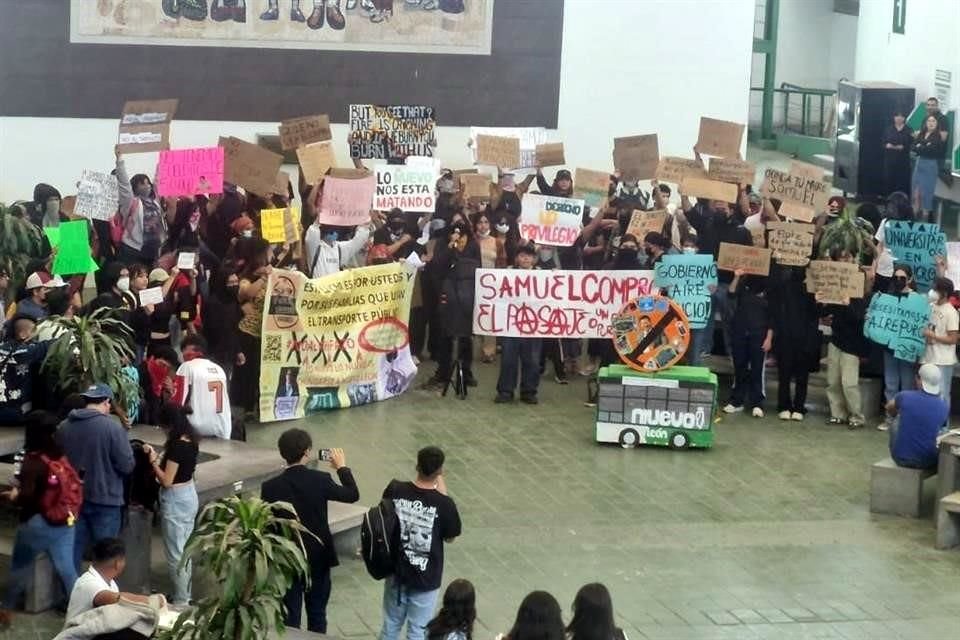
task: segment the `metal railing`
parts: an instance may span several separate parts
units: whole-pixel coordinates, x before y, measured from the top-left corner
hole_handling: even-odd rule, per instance
[[[817,89],[803,87],[783,82],[779,88],[774,89],[775,130],[817,137],[832,137],[834,125],[834,104],[835,90]],[[763,92],[763,87],[752,87],[750,92]]]

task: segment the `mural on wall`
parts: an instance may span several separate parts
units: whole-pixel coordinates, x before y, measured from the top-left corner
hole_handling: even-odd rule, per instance
[[[494,0],[71,0],[71,42],[81,43],[315,49],[489,55],[491,51]]]

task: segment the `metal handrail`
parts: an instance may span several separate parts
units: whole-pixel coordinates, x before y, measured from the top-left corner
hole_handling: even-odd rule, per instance
[[[774,93],[783,94],[783,122],[782,129],[791,130],[789,119],[791,105],[790,100],[791,96],[799,94],[801,98],[800,111],[800,124],[799,129],[792,129],[803,135],[814,135],[822,138],[826,112],[826,100],[836,95],[836,90],[807,88],[784,82],[780,88],[774,88]],[[811,109],[815,100],[819,101],[818,107],[819,118],[815,127],[811,121]],[[751,91],[763,91],[763,87],[751,87]]]

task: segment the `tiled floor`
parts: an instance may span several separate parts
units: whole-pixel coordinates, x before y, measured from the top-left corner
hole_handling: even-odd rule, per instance
[[[466,576],[477,584],[480,640],[508,629],[520,599],[533,588],[554,592],[566,611],[579,585],[598,580],[610,586],[619,618],[631,639],[880,638],[955,638],[959,605],[960,551],[936,552],[932,521],[873,516],[867,511],[869,465],[886,453],[884,433],[828,428],[817,415],[800,424],[740,416],[717,423],[717,446],[710,451],[625,450],[592,442],[591,410],[581,406],[586,392],[582,379],[563,388],[545,376],[539,406],[492,404],[495,365],[477,365],[481,385],[464,401],[415,391],[392,401],[311,418],[303,423],[313,434],[316,446],[343,446],[360,485],[363,503],[373,503],[390,478],[411,476],[418,447],[434,443],[446,449],[448,485],[464,516],[464,536],[448,548],[445,580]],[[380,584],[367,577],[361,561],[347,558],[334,574],[330,633],[351,637],[373,637],[380,624]],[[6,638],[51,638],[59,622],[51,615],[22,618]],[[282,430],[297,423],[281,423],[249,429],[251,440],[272,445]]]

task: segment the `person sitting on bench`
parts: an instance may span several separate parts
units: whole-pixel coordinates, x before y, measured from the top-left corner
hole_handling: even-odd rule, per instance
[[[917,377],[917,390],[899,392],[886,407],[888,415],[897,418],[889,431],[889,447],[891,457],[898,466],[919,469],[936,469],[938,461],[938,449],[936,441],[939,432],[948,420],[948,406],[940,396],[941,374],[939,368],[932,364],[924,364],[919,369]]]

